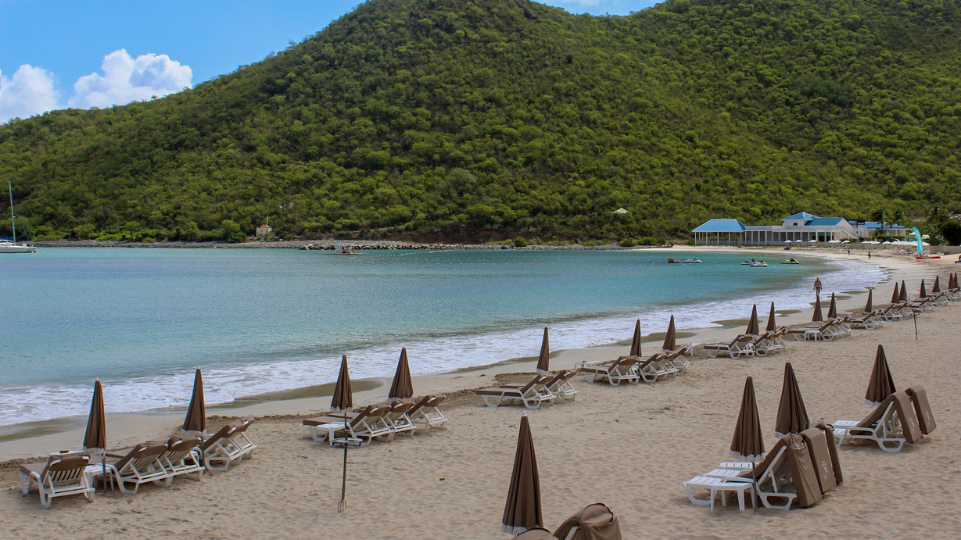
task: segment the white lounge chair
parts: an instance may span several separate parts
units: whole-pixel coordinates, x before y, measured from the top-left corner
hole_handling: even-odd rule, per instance
[[[86,452],[52,454],[46,462],[20,465],[19,469],[21,476],[21,487],[23,495],[28,495],[33,484],[37,485],[42,506],[49,509],[53,498],[72,495],[82,495],[91,503],[95,489],[90,483],[85,471],[90,461],[90,455]]]
[[[787,448],[784,441],[780,439],[762,461],[754,468],[748,463],[738,462],[721,464],[722,466],[707,473],[703,476],[730,482],[751,482],[756,488],[759,499],[766,508],[789,509],[796,497],[796,493],[789,491],[792,483],[789,477],[790,469],[787,463]],[[733,468],[726,468],[722,465],[728,465]]]
[[[888,397],[879,405],[863,420],[859,422],[855,420],[838,420],[833,423],[835,442],[838,447],[847,442],[852,442],[858,440],[866,440],[875,442],[882,450],[889,452],[900,452],[905,442],[912,443],[921,438],[922,435],[914,406],[909,396],[903,391],[898,391]]]
[[[167,450],[160,455],[158,459],[163,467],[167,470],[171,479],[178,476],[186,476],[195,475],[195,480],[200,480],[203,472],[202,460],[200,456],[201,439],[196,437],[172,437],[166,442]]]
[[[390,404],[390,409],[384,414],[383,419],[386,424],[390,428],[391,432],[386,438],[389,442],[398,434],[403,433],[408,433],[413,437],[416,427],[407,413],[413,408],[414,403],[403,400],[397,400]]]
[[[755,352],[751,343],[754,338],[750,335],[739,335],[730,342],[726,343],[721,343],[707,344],[703,346],[704,350],[708,353],[709,357],[716,358],[722,354],[726,355],[732,358],[738,358],[742,356],[754,357]]]
[[[150,483],[157,485],[170,486],[172,475],[158,458],[167,451],[167,442],[149,442],[139,444],[124,453],[107,453],[104,459],[107,474],[112,476],[116,481],[122,492],[126,494],[136,494],[141,484]],[[132,484],[134,488],[128,488],[126,484]]]
[[[308,426],[312,438],[318,442],[326,440],[332,446],[338,433],[347,433],[351,438],[360,439],[367,439],[364,445],[368,444],[375,438],[392,437],[392,431],[389,425],[384,421],[383,417],[390,409],[389,404],[374,404],[367,407],[358,414],[352,418],[348,418],[346,422],[335,417],[322,417],[315,419],[307,419],[302,422]]]
[[[442,427],[448,420],[439,409],[438,405],[447,397],[443,395],[429,395],[425,396],[412,407],[408,414],[417,429],[424,430],[431,428]]]
[[[492,387],[475,390],[476,394],[482,396],[487,406],[496,407],[502,404],[521,403],[529,409],[538,409],[543,402],[551,403],[554,399],[553,394],[547,389],[546,385],[552,377],[545,375],[537,375],[529,382],[521,386],[506,386]]]
[[[242,451],[245,458],[251,456],[258,446],[248,437],[247,432],[250,425],[254,422],[254,418],[244,418],[230,423],[236,428],[229,437],[230,442]]]
[[[219,430],[208,438],[205,439],[202,444],[202,453],[205,468],[210,471],[223,472],[227,470],[232,462],[241,460],[244,456],[244,450],[232,441],[231,437],[237,429],[236,425],[226,424]]]
[[[616,360],[603,364],[581,367],[581,373],[585,374],[585,379],[589,382],[606,381],[613,386],[617,386],[622,382],[629,382],[637,384],[639,380],[639,376],[636,371],[637,357],[631,356],[622,356]]]

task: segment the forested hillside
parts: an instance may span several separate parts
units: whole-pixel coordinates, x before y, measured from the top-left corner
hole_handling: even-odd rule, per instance
[[[266,218],[281,236],[360,233],[370,237],[417,233],[456,237],[497,234],[535,238],[617,239],[642,236],[685,237],[693,226],[710,217],[737,217],[749,223],[769,223],[796,211],[864,218],[879,209],[922,217],[934,206],[961,211],[957,153],[961,139],[961,0],[916,1],[872,0],[673,0],[623,18],[580,16],[525,0],[371,0],[309,39],[263,61],[164,99],[95,111],[65,110],[0,126],[0,178],[13,180],[19,210],[35,238],[240,239]],[[629,215],[611,214],[622,206]]]

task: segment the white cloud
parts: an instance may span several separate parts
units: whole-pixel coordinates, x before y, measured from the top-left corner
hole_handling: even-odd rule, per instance
[[[58,94],[54,87],[53,74],[47,70],[27,64],[22,64],[9,80],[0,73],[0,122],[5,122],[13,118],[26,118],[56,108],[57,104]]]
[[[105,55],[102,67],[103,74],[94,73],[79,78],[74,85],[74,96],[68,100],[68,105],[75,108],[106,107],[125,104],[137,100],[148,100],[155,96],[160,97],[180,91],[184,88],[191,86],[192,72],[191,68],[171,59],[166,55],[147,54],[132,58],[124,48]]]

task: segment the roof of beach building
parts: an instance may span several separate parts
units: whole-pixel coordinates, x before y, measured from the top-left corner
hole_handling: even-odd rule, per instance
[[[746,225],[736,219],[719,219],[715,218],[709,220],[693,230],[693,232],[704,233],[739,233],[746,230]]]
[[[841,223],[846,223],[846,219],[839,217],[835,217],[825,218],[817,217],[813,219],[806,223],[807,226],[833,226],[837,225]]]
[[[796,220],[801,220],[808,221],[819,217],[812,215],[805,212],[800,212],[795,214],[781,219],[781,221]]]

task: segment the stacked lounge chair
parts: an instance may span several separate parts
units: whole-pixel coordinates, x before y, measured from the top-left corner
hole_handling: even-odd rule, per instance
[[[556,373],[550,375],[548,381],[544,383],[544,387],[553,397],[552,402],[562,402],[567,399],[574,400],[578,392],[569,381],[576,375],[576,371],[566,370],[561,370]],[[508,383],[500,386],[505,387],[523,388],[527,383]]]
[[[833,423],[836,445],[862,440],[875,442],[883,450],[889,452],[900,452],[905,442],[913,443],[922,438],[922,430],[918,419],[916,406],[909,395],[904,391],[899,391],[890,395],[882,402],[863,420],[838,420]],[[923,400],[933,428],[933,421],[925,394]]]
[[[788,509],[796,502],[802,509],[817,503],[823,495],[841,481],[839,463],[833,456],[827,443],[824,429],[815,427],[800,434],[792,433],[782,436],[756,467],[746,462],[726,462],[709,472],[682,483],[689,499],[693,504],[710,505],[712,512],[716,495],[721,494],[723,499],[728,492],[736,492],[739,499],[739,508],[743,513],[745,492],[753,492],[765,508]],[[696,497],[695,490],[704,490],[709,493],[708,498]]]
[[[707,352],[709,357],[714,358],[723,355],[733,358],[738,358],[742,356],[754,357],[755,351],[753,346],[754,336],[750,335],[739,335],[729,342],[723,342],[703,345],[703,349]]]
[[[392,441],[396,435],[405,433],[413,436],[416,431],[426,431],[430,429],[442,427],[448,420],[437,406],[446,398],[442,395],[429,395],[421,398],[396,400],[369,405],[357,411],[322,416],[304,420],[303,424],[308,426],[312,439],[318,442],[326,441],[332,446],[340,436],[361,440],[365,446],[375,439],[387,442]]]
[[[494,407],[504,404],[520,403],[530,409],[538,409],[542,403],[552,403],[555,397],[551,391],[547,388],[547,384],[553,380],[551,376],[539,374],[535,376],[527,383],[521,386],[511,385],[506,385],[475,390],[476,394],[482,396],[487,406]]]
[[[581,367],[581,373],[585,374],[585,379],[589,382],[606,381],[613,386],[617,386],[623,382],[638,383],[640,376],[637,374],[636,365],[639,359],[635,356],[621,356],[618,359],[600,364]]]

